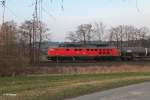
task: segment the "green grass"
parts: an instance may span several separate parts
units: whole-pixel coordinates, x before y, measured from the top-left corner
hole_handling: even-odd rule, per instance
[[[65,98],[68,98],[77,96],[90,93],[92,92],[101,91],[112,88],[123,86],[131,84],[139,83],[141,82],[150,81],[150,73],[146,72],[142,72],[140,73],[117,73],[97,74],[93,74],[65,75],[48,75],[28,76],[8,77],[0,77],[0,100],[61,100]],[[5,96],[6,93],[15,94],[17,95],[15,96]]]

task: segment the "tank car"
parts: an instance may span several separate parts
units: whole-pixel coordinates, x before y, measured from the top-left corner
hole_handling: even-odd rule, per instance
[[[138,59],[143,58],[149,58],[150,56],[150,48],[138,47],[125,47],[121,48],[120,52],[121,50],[121,56],[122,60],[133,60],[135,58],[140,58]]]

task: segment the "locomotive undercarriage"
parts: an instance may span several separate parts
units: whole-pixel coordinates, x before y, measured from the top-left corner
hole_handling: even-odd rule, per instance
[[[48,60],[53,61],[74,61],[72,62],[83,61],[87,62],[90,61],[125,61],[140,60],[145,60],[150,59],[150,56],[142,56],[130,54],[130,55],[115,56],[114,57],[112,56],[90,56],[92,57],[86,56],[81,56],[83,57],[79,56],[70,56],[72,57],[68,56],[58,56],[48,57]]]
[[[120,59],[120,57],[106,56],[55,56],[51,57],[48,57],[48,60],[53,61],[100,61],[109,60],[107,61],[111,60],[111,61]]]

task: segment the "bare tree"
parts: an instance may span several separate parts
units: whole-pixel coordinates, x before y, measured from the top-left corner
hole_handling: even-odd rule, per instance
[[[29,47],[27,47],[28,53],[28,55],[30,59],[30,63],[34,63],[36,60],[36,62],[40,60],[41,48],[42,41],[47,38],[47,36],[50,38],[50,36],[48,36],[51,33],[47,34],[47,33],[49,30],[44,23],[40,21],[36,22],[37,23],[39,24],[35,24],[35,21],[31,20],[27,20],[29,21],[26,21],[23,23],[22,24],[20,27],[20,32],[21,34],[20,39],[21,43],[25,44],[25,45]],[[37,27],[34,25],[39,25],[36,31],[36,35],[34,32],[35,28],[33,27]]]
[[[143,28],[138,29],[138,33],[140,42],[140,45],[145,47],[145,41],[147,38],[149,31],[150,30],[146,27],[141,27]]]
[[[93,37],[92,35],[93,31],[92,26],[91,24],[82,24],[78,26],[76,31],[74,32],[70,32],[66,38],[72,42],[80,42],[84,44],[86,44],[86,43],[91,41]]]
[[[33,43],[32,45],[33,39],[33,30],[32,32],[33,28],[33,21],[32,20],[26,21],[20,25],[22,26],[19,27],[20,37],[20,42],[21,48],[20,49],[23,53],[24,58],[25,56],[28,57],[30,63],[34,62],[33,61],[33,57],[32,53],[33,55],[32,49],[33,51]]]
[[[121,26],[121,25],[117,27],[115,27],[110,29],[110,41],[115,41],[116,43],[114,44],[118,47],[122,47],[123,38],[124,36],[123,31],[123,27],[125,26]]]
[[[68,36],[65,38],[71,41],[72,42],[78,42],[79,40],[79,39],[76,33],[74,32],[69,32]]]
[[[2,54],[4,54],[6,56],[13,54],[11,51],[13,51],[14,48],[16,43],[17,43],[17,32],[18,34],[17,29],[17,24],[13,21],[10,21],[3,23],[1,27],[1,31],[0,29],[1,33],[0,31],[1,35],[1,46],[4,46],[2,47],[3,49]]]
[[[96,40],[101,41],[103,41],[103,38],[106,31],[105,28],[106,30],[106,26],[101,22],[95,22],[94,27],[94,33],[96,34],[94,34],[96,38]]]
[[[116,27],[110,29],[110,41],[114,41],[116,46],[119,47],[126,46],[130,47],[128,46],[132,47],[139,46],[144,46],[145,36],[146,38],[148,31],[149,33],[148,28],[144,27],[140,28],[137,28],[133,26],[125,25],[120,25]]]

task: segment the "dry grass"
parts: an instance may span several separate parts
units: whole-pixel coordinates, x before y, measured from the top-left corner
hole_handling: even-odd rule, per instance
[[[116,66],[108,67],[102,67],[96,66],[98,67],[86,67],[88,68],[84,67],[79,67],[73,68],[75,67],[68,67],[70,68],[66,67],[61,68],[61,72],[64,73],[80,73],[84,74],[91,73],[109,73],[124,72],[150,72],[150,67],[146,67],[136,66],[132,67],[134,66],[126,66],[114,67]]]
[[[40,73],[55,74],[88,74],[92,73],[90,74],[95,73],[109,73],[124,72],[150,72],[150,66],[135,66],[127,65],[124,65],[120,66],[110,66],[112,67],[104,66],[93,66],[89,67],[91,66],[87,67],[56,67],[52,68],[48,67],[43,67],[40,71],[42,72]]]
[[[103,67],[95,66],[93,67],[51,67],[53,68],[49,67],[40,67],[42,68],[34,67],[0,67],[0,75],[3,76],[11,76],[15,74],[16,75],[34,74],[79,74],[96,73],[108,73],[112,72],[110,73],[119,72],[149,72],[150,70],[150,68],[148,67],[142,67],[138,66],[134,67],[132,66],[128,66],[114,67],[116,66],[108,67]]]
[[[121,64],[122,63],[113,64],[115,63],[111,64],[110,62],[109,66],[103,64],[101,65],[94,65],[94,64],[90,66],[81,66],[83,65],[75,66],[70,66],[72,65],[65,67],[66,66],[50,67],[43,67],[45,66],[41,67],[5,67],[1,66],[0,69],[0,76],[8,76],[21,75],[38,74],[82,74],[99,73],[108,73],[125,72],[150,72],[150,67],[149,63],[145,64],[127,64],[125,63]]]
[[[97,73],[108,73],[125,72],[150,72],[150,62],[146,61],[135,61],[131,62],[104,62],[84,64],[80,63],[76,65],[78,66],[73,66],[77,64],[68,64],[64,65],[58,64],[58,66],[54,67],[42,67],[41,72],[41,73],[56,74],[80,74]]]

